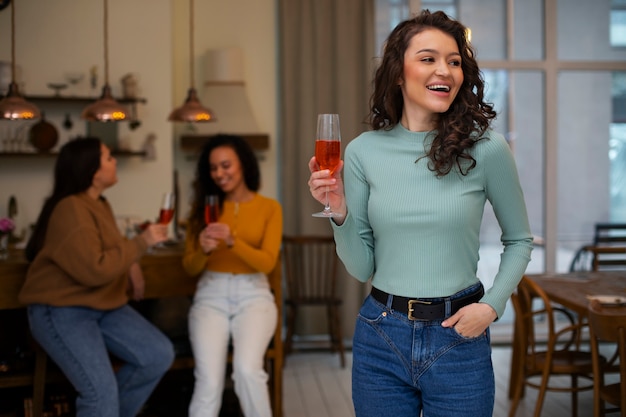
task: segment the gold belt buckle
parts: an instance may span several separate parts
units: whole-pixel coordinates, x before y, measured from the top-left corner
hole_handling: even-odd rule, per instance
[[[418,304],[423,304],[428,305],[432,304],[432,302],[419,300],[417,299],[413,299],[408,301],[408,313],[407,315],[408,319],[414,321],[419,320],[423,320],[425,319],[414,318],[412,314],[414,311],[413,305],[417,303]]]

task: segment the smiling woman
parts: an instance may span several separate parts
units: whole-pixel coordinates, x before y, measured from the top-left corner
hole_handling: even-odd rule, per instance
[[[200,277],[189,315],[189,332],[195,360],[195,386],[189,409],[190,417],[217,416],[220,408],[224,383],[227,354],[232,338],[233,354],[233,378],[237,394],[244,414],[271,417],[272,413],[267,383],[268,375],[263,366],[263,357],[277,326],[277,306],[267,276],[275,267],[278,261],[282,236],[282,208],[277,201],[258,194],[260,186],[260,172],[257,160],[251,148],[242,137],[221,134],[207,141],[198,159],[193,200],[187,233],[183,265],[188,274]],[[207,224],[205,217],[205,198],[210,195],[217,195],[220,213]]]
[[[371,280],[372,290],[360,308],[353,340],[352,396],[357,417],[427,414],[492,417],[495,387],[490,351],[490,324],[503,314],[506,302],[528,265],[532,243],[523,197],[511,151],[504,138],[489,128],[496,115],[492,105],[484,101],[484,83],[463,25],[442,12],[425,11],[397,25],[387,39],[380,65],[376,71],[369,118],[370,130],[353,139],[345,148],[344,173],[321,170],[315,156],[309,160],[311,195],[321,203],[328,197],[332,211],[342,215],[331,220],[338,254],[350,274],[364,283]],[[494,207],[505,246],[493,285],[486,292],[476,274],[480,246],[479,231],[487,201]],[[406,363],[414,364],[407,375]]]

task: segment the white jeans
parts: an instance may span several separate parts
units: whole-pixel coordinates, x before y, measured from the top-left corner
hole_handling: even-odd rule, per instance
[[[206,271],[200,279],[189,314],[189,332],[195,363],[195,386],[189,409],[189,417],[217,417],[220,410],[226,370],[228,350],[232,337],[233,353],[233,374],[234,388],[245,417],[272,417],[267,383],[268,376],[264,368],[264,354],[277,326],[277,308],[266,276],[262,273],[248,274],[231,274]]]

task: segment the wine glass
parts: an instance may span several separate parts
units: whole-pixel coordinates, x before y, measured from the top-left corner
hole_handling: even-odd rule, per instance
[[[174,207],[175,197],[172,192],[167,192],[163,194],[159,217],[159,223],[167,226],[172,219],[174,214]]]
[[[164,225],[168,225],[172,219],[174,215],[175,197],[174,193],[170,192],[163,193],[159,214],[159,223]],[[160,243],[155,246],[159,247],[163,247],[165,243]]]
[[[48,82],[47,87],[55,91],[55,97],[59,97],[60,95],[60,91],[65,89],[69,86],[67,84],[63,83],[49,83]]]
[[[85,74],[81,72],[71,71],[66,73],[65,74],[65,78],[70,85],[74,91],[73,90],[73,95],[77,95],[76,94],[77,85],[84,79]]]
[[[340,160],[341,137],[340,133],[339,118],[339,114],[318,114],[315,150],[315,156],[320,169],[321,170],[327,169],[331,171],[331,176],[339,164]],[[343,215],[332,212],[329,204],[328,193],[328,188],[326,194],[325,206],[323,211],[312,214],[315,217],[340,217]]]
[[[217,222],[219,215],[219,199],[218,195],[206,195],[205,197],[204,214],[205,224],[208,225],[213,222]]]

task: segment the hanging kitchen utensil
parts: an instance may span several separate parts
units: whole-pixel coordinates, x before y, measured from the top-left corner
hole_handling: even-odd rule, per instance
[[[63,127],[67,130],[71,130],[73,126],[73,121],[72,121],[69,113],[68,112],[65,116],[65,119],[63,123]]]
[[[46,120],[43,112],[42,111],[40,121],[34,124],[30,129],[29,136],[30,143],[40,152],[48,152],[55,146],[58,141],[58,131],[54,125]]]

